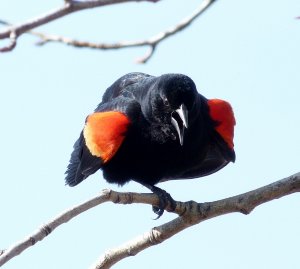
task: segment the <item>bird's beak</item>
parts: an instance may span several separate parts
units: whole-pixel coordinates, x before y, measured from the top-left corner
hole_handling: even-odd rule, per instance
[[[183,145],[184,129],[187,128],[188,128],[188,111],[185,105],[183,103],[179,108],[172,112],[171,117],[171,122],[172,124],[175,128],[178,134],[180,145]]]

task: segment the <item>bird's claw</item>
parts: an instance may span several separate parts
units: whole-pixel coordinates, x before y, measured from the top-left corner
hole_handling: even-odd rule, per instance
[[[160,218],[163,214],[165,209],[169,206],[170,207],[170,211],[174,211],[176,207],[176,203],[173,199],[169,193],[162,189],[155,186],[145,186],[147,187],[155,194],[158,196],[159,200],[159,205],[157,206],[152,206],[152,208],[153,212],[158,216],[154,219],[156,220]]]
[[[153,219],[155,220],[159,219],[163,214],[164,213],[164,209],[157,206],[152,206],[153,213],[154,212],[157,216],[157,217]]]

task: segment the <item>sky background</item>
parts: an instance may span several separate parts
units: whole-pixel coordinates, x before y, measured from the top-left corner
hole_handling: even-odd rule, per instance
[[[126,49],[117,51],[101,51],[86,49],[77,49],[58,44],[49,44],[43,47],[35,47],[36,38],[28,35],[20,37],[16,49],[9,53],[0,55],[0,119],[1,125],[0,140],[1,156],[0,201],[1,207],[0,230],[0,249],[4,249],[29,234],[62,211],[95,195],[104,188],[112,188],[118,191],[148,192],[144,187],[132,182],[121,188],[106,183],[100,171],[74,189],[64,185],[64,175],[74,141],[78,138],[86,117],[98,104],[105,89],[123,74],[136,71],[157,75],[165,73],[184,73],[194,80],[200,93],[209,98],[221,98],[229,101],[233,106],[237,122],[235,136],[236,163],[229,165],[219,172],[206,178],[183,181],[171,181],[158,185],[170,193],[174,199],[182,201],[194,200],[199,202],[212,201],[236,195],[262,186],[300,171],[299,161],[300,143],[299,105],[300,91],[300,21],[295,18],[300,15],[300,0],[278,1],[229,1],[218,1],[186,30],[160,44],[153,58],[145,65],[137,65],[133,61],[147,52],[147,48]],[[159,245],[148,249],[134,257],[122,261],[113,268],[222,268],[227,269],[273,268],[298,268],[299,262],[300,194],[294,194],[258,207],[248,216],[236,213],[212,219],[188,229]],[[107,203],[85,213],[58,228],[48,237],[9,262],[3,267],[8,269],[25,268],[35,269],[74,268],[88,268],[105,250],[119,245],[177,216],[166,212],[160,219],[155,221],[150,205],[138,205],[123,206]],[[201,1],[166,0],[156,3],[135,3],[110,6],[76,13],[37,29],[46,33],[58,34],[85,40],[107,42],[147,38],[174,24],[194,10]],[[1,0],[0,5],[0,18],[13,22],[21,22],[61,5],[63,1],[29,1]]]

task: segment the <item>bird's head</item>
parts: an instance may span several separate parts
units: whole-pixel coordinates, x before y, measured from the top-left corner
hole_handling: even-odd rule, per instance
[[[197,95],[196,87],[193,81],[187,76],[180,74],[167,74],[159,77],[151,91],[151,105],[153,118],[161,127],[164,133],[164,128],[171,133],[171,135],[174,139],[178,138],[181,145],[183,145],[184,130],[188,128],[189,122],[189,113],[194,106]]]

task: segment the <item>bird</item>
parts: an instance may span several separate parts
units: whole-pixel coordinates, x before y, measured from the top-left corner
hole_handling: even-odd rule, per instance
[[[193,80],[188,75],[173,73],[156,76],[138,72],[133,72],[125,75],[115,81],[104,93],[101,101],[92,114],[87,116],[83,129],[78,139],[75,143],[67,169],[65,180],[66,185],[75,186],[100,169],[102,170],[104,179],[108,182],[117,184],[121,186],[130,181],[138,182],[159,196],[160,202],[158,207],[153,207],[154,212],[160,217],[164,211],[167,201],[170,197],[167,192],[156,186],[158,183],[170,180],[187,179],[197,178],[213,174],[235,160],[234,141],[234,127],[236,123],[232,107],[229,102],[219,99],[208,99],[199,93]]]

